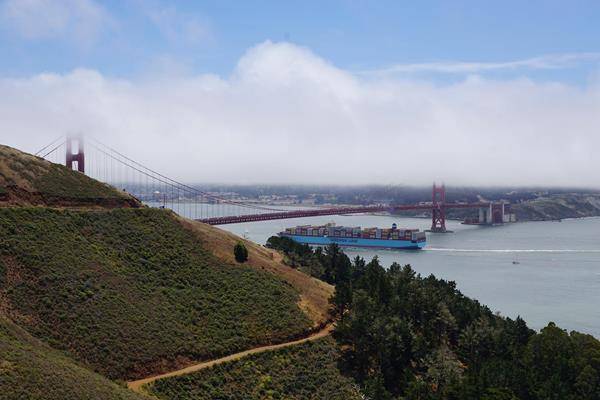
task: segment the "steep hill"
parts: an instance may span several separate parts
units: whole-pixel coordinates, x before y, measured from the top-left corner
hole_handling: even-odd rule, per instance
[[[94,211],[59,210],[43,208],[1,208],[0,216],[0,310],[35,336],[58,348],[63,349],[110,378],[141,377],[198,360],[227,354],[260,344],[282,341],[301,335],[313,324],[297,305],[300,300],[298,291],[275,275],[247,266],[229,264],[212,255],[204,243],[182,225],[169,211],[152,209],[125,209]]]
[[[136,394],[113,382],[78,365],[61,353],[51,349],[5,318],[0,315],[0,399],[52,400],[79,399],[97,399],[142,400],[148,398]]]
[[[113,379],[133,379],[168,371],[195,362],[222,356],[257,346],[282,342],[302,336],[322,325],[328,317],[328,299],[334,289],[282,264],[276,254],[248,242],[249,261],[241,266],[233,260],[233,245],[241,239],[218,229],[180,218],[171,211],[147,208],[128,195],[78,173],[2,145],[0,149],[0,289],[0,315],[7,317],[30,334],[53,348],[63,351],[82,365]]]
[[[50,163],[42,159],[7,146],[0,145],[0,205],[35,205],[85,207],[95,206],[104,207],[140,207],[141,205],[137,200],[125,193],[118,191],[111,187],[88,177],[83,174],[74,172],[61,165]]]

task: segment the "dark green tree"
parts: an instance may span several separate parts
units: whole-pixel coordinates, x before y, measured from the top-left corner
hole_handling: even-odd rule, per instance
[[[484,394],[481,398],[481,400],[519,400],[510,389],[502,388],[491,388],[486,390]]]
[[[596,400],[600,398],[600,376],[596,370],[590,365],[586,365],[576,379],[574,387],[577,394],[577,398],[583,400]]]
[[[244,244],[240,242],[238,242],[234,247],[234,255],[237,262],[242,263],[243,263],[248,260],[248,251]]]

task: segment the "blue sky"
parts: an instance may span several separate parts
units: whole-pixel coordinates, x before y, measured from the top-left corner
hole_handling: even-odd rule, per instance
[[[600,1],[424,1],[414,2],[392,1],[230,1],[176,1],[140,0],[99,1],[85,0],[5,0],[1,3],[0,48],[0,75],[14,77],[44,72],[64,73],[79,67],[94,69],[110,76],[131,78],[168,67],[187,74],[204,73],[229,74],[247,49],[265,41],[287,41],[306,47],[338,67],[353,71],[377,70],[400,64],[443,62],[474,62],[497,63],[550,55],[600,53]],[[486,71],[486,75],[501,78],[524,74],[532,78],[582,82],[598,64],[598,55],[557,68],[511,68]],[[444,79],[456,78],[456,74],[419,72],[420,75],[437,75]]]
[[[456,185],[574,185],[598,187],[600,134],[600,1],[300,1],[20,0],[0,0],[0,143],[34,152],[64,133],[85,133],[168,175],[192,182],[321,183],[367,183],[428,185],[434,180]],[[350,162],[331,162],[342,157]]]

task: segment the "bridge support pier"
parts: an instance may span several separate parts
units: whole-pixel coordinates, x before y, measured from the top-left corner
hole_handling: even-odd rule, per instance
[[[506,207],[506,203],[501,202],[499,203],[490,203],[488,207],[479,209],[479,224],[484,225],[493,225],[502,224],[510,221],[510,218],[507,218]]]

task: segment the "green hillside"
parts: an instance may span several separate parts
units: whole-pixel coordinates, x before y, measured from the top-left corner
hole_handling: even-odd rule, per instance
[[[60,353],[49,348],[0,315],[0,398],[7,400],[19,399],[38,400],[100,399],[139,400],[147,398],[136,394],[78,365]]]
[[[38,338],[55,348],[65,350],[76,359],[108,377],[121,379],[138,378],[184,365],[190,361],[217,357],[257,345],[284,341],[302,334],[312,323],[298,307],[299,295],[293,287],[274,275],[250,267],[228,264],[217,258],[169,211],[152,209],[125,209],[90,211],[56,210],[44,208],[0,208],[0,311]]]
[[[350,400],[362,398],[352,380],[342,376],[336,366],[339,351],[331,337],[274,351],[265,352],[220,365],[187,375],[159,380],[149,386],[150,393],[161,399],[197,400],[224,399],[231,400],[276,399],[303,400]]]
[[[50,163],[40,158],[0,144],[0,202],[8,202],[12,204],[23,204],[69,206],[85,206],[140,207],[139,202],[125,193],[118,191],[111,187],[88,177],[83,174],[71,171],[63,165]]]

